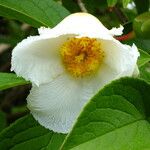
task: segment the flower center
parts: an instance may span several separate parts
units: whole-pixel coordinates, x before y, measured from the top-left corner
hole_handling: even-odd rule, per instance
[[[94,38],[83,37],[81,38],[69,38],[62,46],[60,50],[63,63],[67,71],[75,77],[81,77],[92,74],[93,73],[97,71],[99,67],[103,60],[104,56],[104,52],[101,48],[101,44],[98,40]]]

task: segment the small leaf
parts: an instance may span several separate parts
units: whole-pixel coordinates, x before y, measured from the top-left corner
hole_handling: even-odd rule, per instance
[[[125,9],[130,1],[131,3],[131,0],[123,0],[123,6]]]
[[[146,64],[141,67],[140,67],[139,71],[140,69],[140,78],[145,80],[146,81],[150,83],[150,64],[148,63]]]
[[[110,84],[106,86],[92,98],[90,102],[86,105],[73,128],[73,129],[67,137],[63,145],[61,150],[111,150],[143,150],[150,149],[150,141],[149,143],[150,135],[150,125],[149,121],[150,113],[150,85],[142,80],[131,78],[122,78],[122,79],[114,81]]]
[[[62,0],[63,7],[64,5],[66,9],[67,8],[70,12],[75,13],[76,12],[80,12],[81,11],[79,5],[78,6],[77,1],[71,0]]]
[[[117,0],[107,0],[108,5],[109,7],[113,7],[115,4],[116,6]]]
[[[140,55],[139,59],[138,60],[138,66],[141,67],[150,61],[150,55],[146,52],[142,50],[139,49]]]
[[[0,90],[2,90],[10,88],[15,86],[29,84],[29,82],[25,81],[23,78],[19,77],[18,78],[15,74],[11,73],[0,73]]]
[[[35,121],[31,115],[29,115],[20,119],[14,123],[9,127],[2,131],[0,135],[0,150],[9,150],[7,149],[16,150],[54,150],[58,150],[64,139],[66,135],[62,134],[55,133],[41,126]]]
[[[105,0],[95,0],[93,3],[93,0],[82,0],[83,3],[88,12],[98,17],[97,11],[101,11],[102,12],[106,10],[108,6],[107,3],[107,1]],[[100,19],[102,17],[101,15]]]
[[[150,12],[146,12],[142,14],[141,14],[134,19],[133,24],[133,28],[135,33],[137,37],[141,38],[150,39]]]
[[[34,0],[0,0],[0,16],[3,16],[8,18],[15,19],[20,21],[25,22],[35,27],[46,26],[53,27],[65,17],[70,14],[69,13],[69,12],[59,4],[56,2],[52,0],[44,0],[40,1]]]

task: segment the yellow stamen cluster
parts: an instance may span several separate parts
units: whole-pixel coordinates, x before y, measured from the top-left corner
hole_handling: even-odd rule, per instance
[[[83,37],[81,38],[71,38],[66,41],[62,46],[60,50],[61,55],[63,63],[68,72],[74,76],[75,77],[82,77],[86,75],[90,75],[92,73],[96,72],[98,69],[103,60],[104,56],[104,53],[102,49],[101,50],[101,45],[99,41],[98,40],[94,38]]]

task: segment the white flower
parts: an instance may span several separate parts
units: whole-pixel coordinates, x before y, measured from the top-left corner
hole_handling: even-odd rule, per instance
[[[24,77],[26,80],[30,80],[33,85],[30,94],[27,99],[28,107],[35,118],[43,126],[57,132],[67,133],[71,128],[76,118],[87,101],[101,88],[106,84],[115,79],[125,76],[131,76],[138,71],[136,63],[139,55],[138,51],[135,45],[131,47],[120,43],[120,42],[113,38],[113,35],[122,33],[122,28],[109,30],[103,26],[99,20],[90,14],[84,13],[76,13],[67,17],[55,27],[53,29],[45,28],[39,28],[39,36],[31,36],[19,43],[14,49],[12,55],[12,66],[11,70],[15,71],[17,75]]]

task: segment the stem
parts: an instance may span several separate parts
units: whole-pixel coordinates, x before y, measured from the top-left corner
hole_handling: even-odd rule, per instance
[[[77,0],[77,2],[82,12],[88,13],[86,12],[88,12],[86,8],[85,7],[84,2],[83,4],[82,0]]]
[[[128,19],[121,10],[121,9],[117,7],[113,7],[112,9],[118,17],[121,22],[121,23],[126,24],[124,23],[128,22]]]

